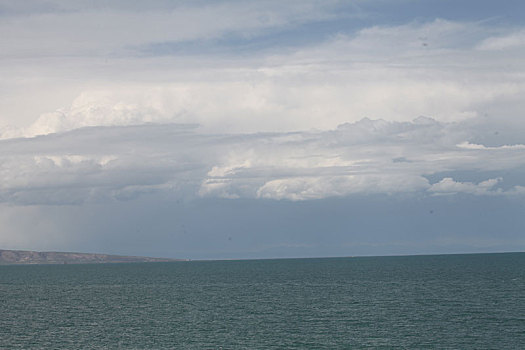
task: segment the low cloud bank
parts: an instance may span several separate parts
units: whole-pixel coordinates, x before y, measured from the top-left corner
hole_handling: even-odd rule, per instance
[[[168,124],[154,124],[134,126],[91,127],[31,138],[0,140],[0,200],[11,204],[80,204],[88,201],[127,200],[154,192],[164,192],[174,196],[191,197],[252,198],[296,201],[349,196],[356,194],[403,194],[430,195],[463,193],[473,195],[522,195],[524,183],[511,183],[506,174],[523,171],[525,167],[525,151],[521,145],[482,145],[471,135],[479,135],[484,126],[469,123],[442,123],[429,118],[420,117],[410,122],[394,122],[366,119],[341,125],[334,130],[248,134],[204,134],[194,125]],[[480,176],[488,175],[481,181],[460,181],[453,178],[455,173],[474,172]],[[450,174],[435,181],[428,180],[433,174]]]

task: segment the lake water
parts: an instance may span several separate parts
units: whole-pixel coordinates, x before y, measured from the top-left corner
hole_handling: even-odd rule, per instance
[[[525,349],[525,253],[498,254],[266,260],[156,263],[92,265],[18,266],[0,266],[0,349],[221,349],[357,349],[361,348],[396,349]]]

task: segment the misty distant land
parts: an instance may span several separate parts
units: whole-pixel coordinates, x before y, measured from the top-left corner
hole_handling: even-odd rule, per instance
[[[149,262],[162,262],[185,261],[187,259],[179,259],[157,258],[148,257],[126,256],[102,254],[90,253],[64,252],[45,252],[18,250],[4,250],[0,249],[0,265],[19,265],[42,264],[90,264],[113,263],[126,263]]]

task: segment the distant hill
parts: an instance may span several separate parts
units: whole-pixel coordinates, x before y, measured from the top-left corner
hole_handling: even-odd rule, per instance
[[[122,263],[145,262],[159,262],[182,261],[186,259],[172,259],[130,256],[125,256],[101,254],[80,253],[68,252],[42,252],[32,251],[10,250],[0,250],[0,265],[13,264],[73,264],[96,263]]]

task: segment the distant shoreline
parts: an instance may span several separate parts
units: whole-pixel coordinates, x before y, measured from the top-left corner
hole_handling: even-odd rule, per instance
[[[226,261],[246,261],[269,260],[290,260],[313,259],[335,259],[358,258],[383,258],[406,257],[429,256],[451,256],[474,255],[487,255],[510,254],[525,254],[525,251],[506,251],[502,252],[476,252],[454,253],[440,253],[418,254],[403,254],[381,255],[358,255],[336,256],[327,256],[293,257],[272,257],[250,258],[222,258],[212,259],[214,258],[206,259],[183,259],[184,261],[201,262]]]
[[[187,259],[156,258],[150,257],[128,256],[92,253],[64,252],[53,252],[55,251],[46,252],[19,250],[4,250],[0,249],[0,265],[49,265],[72,264],[91,264],[114,263],[159,262],[187,261]]]
[[[273,260],[290,260],[313,259],[335,259],[358,258],[384,258],[430,256],[449,256],[472,255],[516,254],[525,254],[523,251],[505,252],[444,253],[422,254],[404,254],[382,255],[330,256],[306,257],[279,257],[257,258],[233,258],[211,259],[193,259],[163,258],[136,256],[129,256],[93,253],[63,252],[50,251],[46,252],[19,250],[4,250],[0,249],[0,266],[11,265],[47,265],[88,264],[106,264],[129,263],[162,262],[187,262],[242,261]]]

